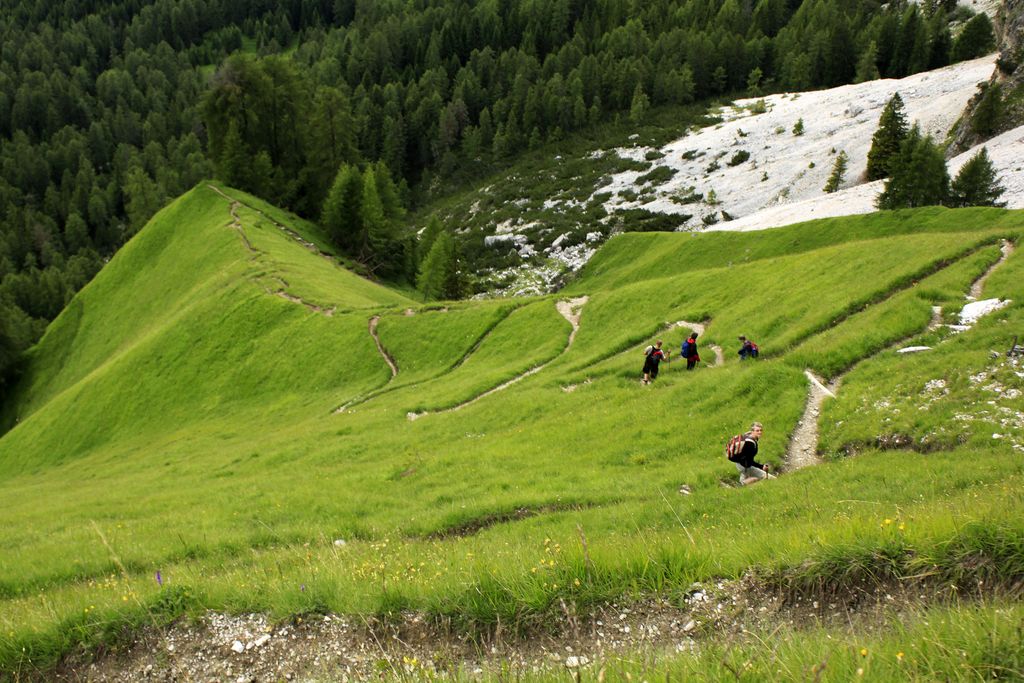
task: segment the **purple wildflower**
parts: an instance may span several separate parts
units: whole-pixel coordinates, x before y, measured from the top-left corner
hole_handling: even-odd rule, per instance
[[[160,570],[157,570],[155,574],[155,579],[158,585],[158,586],[162,587],[163,584],[162,577]]]

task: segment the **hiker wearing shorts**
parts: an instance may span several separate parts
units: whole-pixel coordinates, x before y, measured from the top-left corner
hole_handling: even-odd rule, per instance
[[[659,369],[659,365],[662,360],[667,360],[668,354],[662,350],[662,340],[657,340],[655,345],[646,347],[644,351],[645,357],[645,361],[642,372],[643,376],[641,382],[643,384],[650,384],[657,377]]]
[[[742,449],[732,462],[736,465],[741,485],[749,485],[760,481],[768,477],[769,465],[757,463],[755,459],[758,451],[758,442],[763,432],[763,428],[760,422],[754,422],[751,426],[750,431],[743,435]]]
[[[698,333],[694,330],[682,345],[681,350],[681,356],[687,359],[687,370],[693,370],[700,359],[697,350],[696,341]]]

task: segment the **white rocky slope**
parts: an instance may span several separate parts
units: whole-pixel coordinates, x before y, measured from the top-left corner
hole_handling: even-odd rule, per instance
[[[942,142],[976,90],[993,72],[995,55],[900,79],[887,79],[807,93],[774,95],[763,99],[765,113],[755,113],[760,100],[740,100],[722,112],[722,124],[696,131],[657,150],[641,147],[617,149],[619,155],[640,160],[654,150],[666,155],[655,164],[674,170],[674,176],[659,185],[636,182],[641,173],[632,171],[613,176],[610,183],[596,190],[595,196],[611,193],[605,203],[606,210],[641,208],[653,212],[679,215],[681,229],[700,229],[715,220],[710,229],[747,230],[781,226],[815,218],[871,212],[882,183],[862,184],[868,151],[883,106],[898,91],[906,106],[908,120],[919,124],[922,130]],[[1024,207],[1024,127],[985,143],[1008,191],[1004,198],[1012,208]],[[843,150],[850,159],[841,191],[827,195],[823,191],[837,155]],[[950,161],[951,174],[978,150],[973,150]],[[805,133],[796,136],[792,130],[801,119]],[[742,157],[741,151],[750,157],[730,167],[729,162]]]

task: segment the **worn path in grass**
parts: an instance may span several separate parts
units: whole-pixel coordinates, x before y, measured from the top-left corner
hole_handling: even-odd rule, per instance
[[[392,368],[392,377],[382,386],[361,396],[357,397],[333,410],[332,414],[342,414],[354,407],[398,389],[405,389],[437,379],[455,370],[465,364],[479,349],[496,328],[519,308],[513,305],[504,315],[497,319],[453,365],[440,375],[429,377],[397,387],[391,386],[392,382],[397,376],[397,363]],[[371,331],[383,356],[386,352],[376,333],[376,323]],[[406,309],[402,315],[410,317],[417,313],[411,309]],[[409,420],[416,419],[421,415],[414,413],[409,413]],[[449,308],[441,308],[440,312],[447,313]],[[376,321],[379,325],[379,315]],[[394,361],[390,359],[389,366]],[[390,358],[389,353],[386,358]]]
[[[821,459],[817,452],[819,439],[818,420],[822,404],[827,397],[835,398],[843,376],[863,361],[875,357],[904,343],[906,338],[888,346],[862,359],[841,374],[827,381],[807,369],[805,373],[809,381],[808,396],[804,412],[793,433],[787,450],[785,468],[788,472],[821,463]],[[985,283],[993,272],[1004,263],[1015,251],[1014,244],[1004,239],[1001,244],[1001,257],[987,269],[983,275],[973,282],[966,296],[968,300],[973,301],[981,298]],[[926,330],[934,331],[942,326],[942,308],[934,305],[932,318]]]
[[[1003,239],[1001,245],[1001,250],[1002,254],[999,260],[995,263],[976,281],[972,285],[966,298],[972,302],[981,298],[984,286],[990,275],[1010,257],[1014,253],[1015,249],[1014,245],[1009,240]]]
[[[238,211],[242,205],[266,218],[293,239],[320,255],[330,259],[330,256],[321,252],[311,243],[303,239],[296,233],[266,216],[263,212],[228,195],[214,185],[210,184],[206,186],[230,203],[229,211],[232,221],[230,227],[238,233],[246,249],[257,259],[267,254],[255,247],[246,235],[243,223]],[[267,293],[281,298],[292,303],[306,307],[310,311],[329,317],[333,316],[336,311],[336,307],[325,307],[307,301],[288,292],[288,283],[278,275],[271,278],[280,283],[280,287],[276,289],[265,287]]]
[[[817,452],[819,438],[818,427],[818,419],[821,407],[826,397],[835,398],[839,380],[834,380],[826,386],[825,381],[809,370],[804,370],[809,382],[808,397],[803,415],[799,421],[788,446],[785,464],[786,471],[793,471],[807,466],[819,464],[821,460]]]
[[[589,297],[583,296],[570,300],[556,302],[556,309],[572,326],[572,330],[567,341],[566,345],[560,354],[547,362],[530,369],[503,383],[471,399],[447,409],[436,412],[441,413],[456,412],[494,394],[504,390],[528,377],[538,373],[569,351],[579,329],[583,306],[588,302]],[[431,414],[430,412],[408,413],[408,420],[416,420]]]
[[[336,264],[332,255],[322,251],[313,243],[305,239],[295,231],[275,220],[259,209],[236,198],[232,197],[213,184],[208,184],[207,187],[233,204],[233,217],[238,206],[244,206],[258,214],[299,244],[315,254],[329,260],[332,264]]]
[[[394,360],[383,346],[377,333],[377,327],[380,320],[380,316],[376,315],[370,318],[368,325],[369,332],[375,343],[377,349],[388,365],[391,371],[392,380],[398,375],[398,368]]]

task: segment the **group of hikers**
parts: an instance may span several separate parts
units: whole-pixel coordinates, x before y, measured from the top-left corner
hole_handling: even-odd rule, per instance
[[[652,345],[647,346],[644,350],[645,360],[642,372],[641,384],[648,385],[656,379],[661,361],[670,362],[670,352],[663,349],[663,341],[659,339]],[[698,332],[692,331],[688,337],[681,345],[680,356],[687,361],[686,371],[693,370],[700,360],[697,345]],[[737,338],[741,344],[738,354],[741,360],[759,357],[759,347],[751,340],[742,335]]]
[[[769,477],[769,465],[756,462],[759,440],[763,432],[763,426],[758,422],[754,422],[748,432],[732,437],[726,444],[726,456],[737,468],[741,485],[750,485]],[[656,378],[662,361],[669,362],[670,352],[662,349],[663,341],[659,340],[644,349],[645,359],[641,384],[648,385]],[[700,359],[697,349],[697,332],[693,331],[682,344],[679,355],[687,361],[686,370],[693,370]],[[741,345],[738,354],[742,361],[759,357],[759,346],[743,334],[737,338]]]

